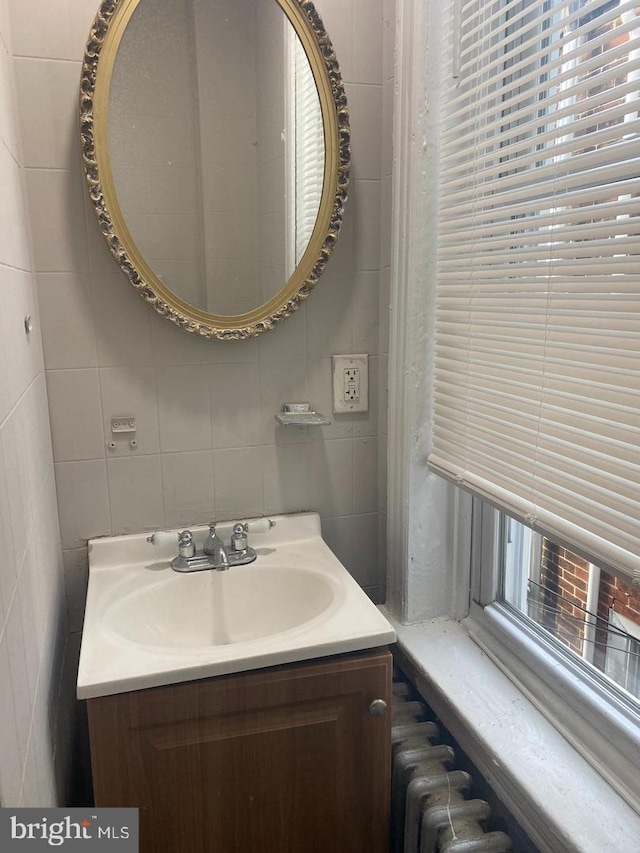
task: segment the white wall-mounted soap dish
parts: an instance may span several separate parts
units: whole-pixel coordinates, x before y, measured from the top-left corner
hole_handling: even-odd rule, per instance
[[[309,403],[284,403],[282,412],[275,414],[275,418],[280,425],[287,426],[316,426],[331,425],[331,420],[324,415],[320,413],[313,411]]]

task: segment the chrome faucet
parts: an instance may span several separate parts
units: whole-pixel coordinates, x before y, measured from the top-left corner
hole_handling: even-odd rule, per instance
[[[234,566],[249,564],[257,559],[257,553],[248,543],[248,535],[250,531],[263,532],[275,526],[275,522],[269,519],[234,524],[229,547],[225,544],[216,532],[216,522],[210,523],[208,535],[201,550],[197,549],[193,534],[189,529],[177,534],[178,554],[171,562],[171,566],[175,571],[184,573],[208,570],[225,571]],[[158,545],[176,541],[176,534],[158,533],[148,537],[147,542]]]
[[[222,540],[216,533],[216,523],[212,522],[209,526],[209,534],[203,546],[203,553],[211,558],[211,568],[217,571],[224,571],[228,570],[230,565],[227,550]]]

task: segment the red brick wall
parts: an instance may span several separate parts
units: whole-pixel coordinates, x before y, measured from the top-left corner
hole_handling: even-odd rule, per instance
[[[572,650],[581,655],[583,651],[584,622],[587,598],[588,563],[567,549],[544,540],[542,556],[541,584],[544,589],[543,594],[545,609],[545,626]]]
[[[540,600],[543,605],[541,623],[571,649],[581,655],[583,651],[584,621],[586,607],[589,570],[588,562],[564,548],[543,539]],[[640,625],[640,590],[603,571],[601,575],[598,604],[598,624],[594,665],[600,669],[604,669],[604,661],[607,639],[607,627],[610,609]]]
[[[604,618],[608,618],[608,609],[612,608],[617,613],[627,618],[636,624],[640,624],[640,589],[634,587],[615,576],[602,571],[601,576],[600,592],[598,612]]]

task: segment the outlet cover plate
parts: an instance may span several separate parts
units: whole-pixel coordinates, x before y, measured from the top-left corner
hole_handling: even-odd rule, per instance
[[[332,355],[332,372],[333,410],[334,414],[368,412],[368,355],[364,354]]]

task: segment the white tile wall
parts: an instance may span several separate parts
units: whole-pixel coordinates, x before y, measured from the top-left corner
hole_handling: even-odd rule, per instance
[[[19,58],[14,61],[18,101],[32,105],[34,109],[20,112],[20,126],[24,165],[29,166],[36,164],[50,169],[64,169],[77,162],[78,154],[76,141],[78,122],[78,101],[73,92],[80,82],[80,62],[44,60],[32,58]]]
[[[20,127],[28,137],[27,187],[41,310],[52,423],[61,529],[73,627],[77,629],[84,591],[82,577],[87,537],[132,529],[180,525],[195,521],[312,509],[322,512],[324,533],[360,583],[378,598],[381,594],[385,561],[379,522],[384,516],[383,468],[385,395],[387,291],[381,287],[381,248],[389,228],[389,195],[382,192],[383,178],[391,174],[388,101],[394,64],[383,56],[394,48],[390,30],[391,0],[316,0],[337,51],[353,113],[353,180],[342,234],[324,277],[298,313],[279,328],[253,341],[230,344],[197,340],[154,315],[118,273],[100,235],[86,199],[77,158],[70,141],[71,103],[77,98],[75,77],[97,0],[39,0],[27,16],[24,0],[10,0],[15,48],[22,92]],[[370,353],[370,413],[333,416],[331,409],[331,354],[365,351]],[[332,427],[285,430],[272,417],[285,401],[307,400],[333,418]],[[133,414],[138,420],[137,448],[120,439],[114,451],[108,449],[111,416]],[[40,81],[44,79],[48,101],[45,110],[39,108]],[[361,549],[351,543],[362,536],[367,540]],[[230,147],[231,162],[241,154]]]
[[[60,0],[54,4],[46,0],[30,0],[29,4],[17,0],[9,0],[14,55],[74,60],[80,60],[82,56],[82,48],[97,9],[98,4],[90,0]]]
[[[0,38],[4,44],[5,51],[10,58],[12,48],[11,31],[9,13],[9,0],[0,0]],[[11,96],[6,100],[2,99],[2,103],[8,104],[11,100]],[[4,132],[3,132],[0,138],[6,139]],[[3,116],[3,121],[6,121],[7,116]],[[12,118],[11,123],[14,123]]]
[[[105,459],[71,462],[57,462],[54,467],[60,517],[60,533],[63,550],[86,547],[88,539],[104,534],[112,529],[110,511],[106,463]]]
[[[13,279],[24,277],[24,270],[29,269],[29,254],[25,214],[23,206],[12,209],[9,204],[3,204],[0,208],[0,232],[3,236],[3,247],[4,264],[11,269]],[[15,154],[3,145],[0,149],[0,185],[7,198],[21,198],[21,177],[20,170],[16,168]],[[22,288],[19,284],[11,289],[22,293]],[[7,287],[14,283],[7,281]],[[4,274],[9,275],[9,270]]]
[[[370,180],[379,182],[381,174],[382,114],[382,86],[378,84],[351,83],[347,88],[347,94],[349,103],[352,135],[355,147],[359,139],[367,139],[368,143],[356,152],[360,156],[354,157],[353,174],[354,179]]]
[[[39,312],[31,260],[22,168],[24,161],[19,140],[14,65],[9,50],[11,43],[7,2],[0,1],[0,281],[0,509],[0,799],[3,806],[46,806],[66,801],[68,743],[67,726],[72,694],[65,694],[66,709],[58,704],[62,654],[67,634],[59,531],[54,486],[52,450],[47,404]],[[35,81],[40,69],[34,63],[17,82],[19,97],[33,99],[41,111],[43,137],[66,123],[70,110],[56,116],[49,108],[49,94],[58,87],[57,79]],[[61,150],[47,150],[47,166],[58,165]],[[25,333],[25,315],[32,315],[33,332]],[[45,156],[41,138],[31,142]]]
[[[58,461],[63,462],[75,460],[92,459],[104,453],[104,442],[99,377],[97,369],[90,369],[49,371],[47,379],[54,458]]]
[[[212,444],[214,448],[226,448],[257,445],[264,444],[265,431],[259,417],[246,417],[246,411],[258,412],[260,405],[260,371],[258,362],[221,365],[214,365],[210,368]]]
[[[86,591],[88,580],[87,559],[87,548],[65,550],[63,564],[65,584],[68,599],[69,631],[78,632],[82,630],[84,611],[83,603],[86,596]]]
[[[107,473],[111,511],[111,522],[114,529],[127,533],[148,529],[157,529],[163,526],[163,506],[161,461],[158,455],[107,459]]]
[[[164,503],[164,522],[168,527],[193,525],[205,521],[214,520],[212,509],[215,505],[214,492],[213,455],[212,451],[195,451],[197,452],[163,453],[161,458],[162,472],[162,491]]]
[[[48,369],[78,368],[97,367],[97,354],[91,303],[91,294],[86,276],[73,273],[45,273],[37,276],[38,298],[41,313],[43,346],[45,359]],[[64,326],[67,334],[61,336],[59,329]]]
[[[380,59],[383,49],[383,31],[381,25],[383,18],[383,0],[353,0],[353,29],[357,36],[353,43],[353,74],[352,79],[354,83],[370,83],[381,84],[383,77],[383,68]]]
[[[280,512],[294,512],[311,506],[311,463],[307,444],[280,444],[264,446],[261,450],[264,504],[264,514],[274,514]]]
[[[222,518],[231,518],[235,516],[261,516],[264,511],[264,485],[262,463],[263,447],[245,447],[213,451],[215,502],[216,516]]]
[[[166,366],[159,374],[157,389],[161,452],[191,451],[212,448],[212,410],[208,368],[204,365]]]
[[[99,371],[104,440],[114,443],[115,447],[108,450],[109,457],[131,455],[131,435],[127,433],[111,433],[111,421],[113,417],[131,416],[135,412],[136,428],[135,440],[137,445],[136,454],[157,454],[160,449],[160,433],[158,419],[158,399],[156,391],[156,370],[148,365],[139,367],[126,367],[104,368]]]
[[[25,172],[29,219],[33,236],[34,264],[37,272],[87,272],[89,264],[85,233],[83,187],[77,170],[28,168]],[[22,104],[20,108],[25,109],[28,104]]]

